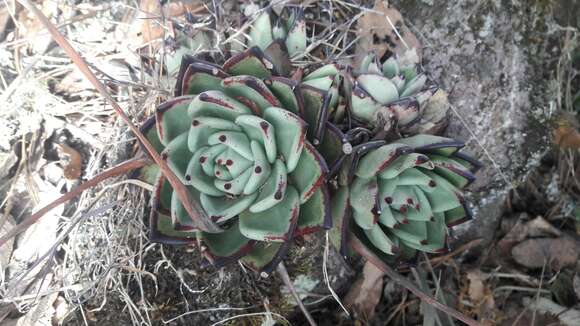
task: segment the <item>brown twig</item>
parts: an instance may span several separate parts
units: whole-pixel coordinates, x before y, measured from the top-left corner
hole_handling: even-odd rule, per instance
[[[277,265],[277,271],[284,283],[288,288],[297,303],[297,304],[311,326],[318,326],[311,315],[302,302],[301,299],[296,290],[293,283],[290,278],[286,268],[282,261]]]
[[[151,143],[147,139],[132,122],[131,120],[117,103],[104,86],[90,69],[85,61],[76,51],[58,30],[38,8],[29,0],[18,0],[22,5],[34,14],[49,32],[57,43],[69,57],[85,77],[110,104],[116,112],[128,126],[145,148],[147,152],[163,173],[177,194],[179,199],[197,227],[203,231],[212,232],[220,232],[221,230],[207,215],[199,203],[191,198],[186,188],[172,171],[167,164],[155,150]]]
[[[435,298],[419,289],[411,282],[382,261],[382,260],[369,250],[355,236],[351,234],[350,239],[350,245],[354,250],[376,266],[393,280],[404,287],[428,304],[441,311],[471,326],[481,326],[481,324],[474,320],[464,315],[458,311],[439,302]]]
[[[129,160],[102,172],[86,182],[81,184],[76,188],[68,192],[42,208],[6,233],[3,237],[0,238],[0,247],[4,245],[8,240],[24,231],[39,220],[43,216],[51,210],[79,195],[85,190],[95,186],[106,179],[120,175],[132,170],[142,167],[151,162],[146,158],[139,158],[135,159]]]

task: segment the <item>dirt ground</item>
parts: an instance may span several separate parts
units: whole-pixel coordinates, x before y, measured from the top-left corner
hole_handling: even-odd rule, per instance
[[[577,264],[580,235],[580,37],[580,1],[571,0],[537,0],[529,1],[475,0],[447,1],[420,0],[389,2],[404,21],[403,40],[420,49],[423,71],[448,94],[451,121],[444,134],[466,141],[468,150],[485,164],[468,190],[475,219],[454,229],[451,250],[442,256],[421,256],[415,264],[397,270],[410,282],[448,306],[484,325],[580,325],[580,277]],[[104,181],[46,214],[42,219],[0,248],[0,325],[303,325],[308,324],[278,273],[264,279],[236,264],[220,270],[206,266],[195,248],[165,246],[148,242],[146,218],[152,186],[125,174]],[[109,104],[91,86],[35,16],[16,1],[0,1],[0,237],[47,204],[105,170],[137,155],[137,141]],[[383,1],[332,0],[328,1],[154,1],[39,0],[33,1],[78,51],[136,125],[142,123],[164,99],[171,97],[175,76],[163,73],[159,64],[174,45],[171,38],[176,29],[185,28],[205,37],[219,57],[230,36],[243,28],[254,11],[261,6],[304,5],[308,31],[313,43],[303,61],[354,61],[367,49],[398,51],[389,42],[393,29],[377,6]],[[321,234],[298,240],[285,264],[302,301],[319,325],[459,325],[463,324],[426,303],[380,271],[359,259],[344,261]],[[377,29],[363,28],[376,17]]]

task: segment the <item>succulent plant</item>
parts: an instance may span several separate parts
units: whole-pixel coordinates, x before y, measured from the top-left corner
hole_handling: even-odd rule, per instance
[[[325,180],[327,168],[323,159],[313,145],[306,139],[307,129],[302,117],[305,109],[297,82],[277,75],[275,65],[255,46],[246,51],[232,57],[221,66],[185,56],[180,69],[176,90],[177,97],[162,104],[157,108],[155,116],[145,123],[142,130],[181,181],[188,189],[192,198],[199,202],[209,217],[224,230],[220,233],[209,233],[196,230],[192,221],[169,184],[152,165],[146,175],[155,176],[156,189],[153,198],[153,209],[150,220],[152,241],[181,244],[199,241],[206,258],[218,266],[238,259],[251,268],[269,273],[282,258],[295,237],[330,227],[329,200]]]
[[[430,135],[418,135],[412,137],[400,139],[392,143],[380,142],[361,157],[357,164],[353,166],[354,172],[351,183],[347,186],[342,186],[333,197],[334,243],[345,253],[345,243],[349,230],[382,257],[393,255],[406,259],[413,257],[419,251],[438,253],[446,249],[447,228],[471,218],[471,214],[461,190],[475,179],[472,173],[480,166],[476,160],[458,151],[465,145],[452,139]]]
[[[256,46],[268,54],[270,48],[279,44],[283,44],[285,51],[290,58],[305,52],[307,44],[306,27],[303,8],[295,8],[286,7],[285,12],[288,17],[286,18],[277,15],[270,11],[264,11],[257,17],[250,29],[248,45],[251,47]]]
[[[348,65],[332,63],[310,70],[294,69],[291,59],[306,49],[307,41],[303,9],[287,9],[279,16],[269,11],[260,14],[249,31],[248,49],[231,57],[219,65],[178,53],[182,57],[174,98],[160,105],[155,115],[143,125],[142,130],[211,221],[221,227],[221,232],[211,233],[197,229],[172,188],[155,165],[142,169],[142,175],[156,185],[150,219],[151,239],[162,243],[183,244],[198,243],[205,257],[217,267],[239,260],[250,268],[269,274],[285,255],[295,237],[330,228],[333,242],[345,255],[348,236],[355,236],[387,261],[412,258],[418,250],[436,253],[446,248],[448,227],[469,219],[471,215],[461,190],[475,179],[472,172],[480,166],[477,161],[459,151],[464,144],[455,140],[427,134],[439,132],[446,121],[447,103],[445,94],[426,84],[427,78],[419,72],[411,53],[399,58],[391,57],[381,64],[375,53],[368,54],[356,72]],[[396,133],[387,133],[396,125]]]

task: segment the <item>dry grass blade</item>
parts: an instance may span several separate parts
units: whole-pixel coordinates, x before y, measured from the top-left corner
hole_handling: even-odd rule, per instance
[[[213,222],[209,218],[199,204],[190,198],[187,190],[177,177],[171,170],[167,164],[154,149],[152,145],[133,123],[107,90],[105,86],[101,83],[90,69],[85,61],[76,51],[58,30],[38,8],[30,0],[18,0],[21,4],[35,15],[49,32],[57,43],[65,52],[78,68],[85,77],[112,106],[115,111],[129,127],[143,145],[148,153],[161,170],[177,194],[180,200],[195,224],[199,229],[209,232],[218,232],[222,230]]]
[[[355,251],[382,270],[385,274],[414,294],[426,303],[439,310],[471,326],[481,326],[481,324],[474,320],[466,316],[458,311],[439,302],[433,297],[424,292],[407,279],[398,273],[385,263],[373,253],[366,248],[354,235],[350,235],[350,245]]]
[[[0,247],[4,245],[8,240],[24,231],[51,210],[79,195],[84,191],[99,184],[101,182],[109,178],[117,176],[128,172],[129,171],[142,167],[150,162],[148,159],[141,158],[139,159],[135,159],[124,162],[114,167],[104,171],[85,183],[83,183],[73,190],[68,192],[49,204],[45,206],[12,229],[0,239]]]

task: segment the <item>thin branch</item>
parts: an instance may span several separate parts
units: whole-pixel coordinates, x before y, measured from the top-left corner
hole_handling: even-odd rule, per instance
[[[172,171],[167,164],[155,150],[153,146],[134,124],[131,120],[91,70],[85,61],[76,51],[58,30],[38,8],[29,0],[18,0],[23,6],[33,13],[50,33],[56,42],[64,51],[85,77],[110,104],[116,112],[128,126],[145,148],[147,152],[160,169],[176,192],[179,199],[197,227],[203,231],[212,232],[220,232],[221,230],[207,215],[199,203],[191,198],[186,188]]]
[[[144,166],[150,162],[150,160],[143,158],[138,158],[136,159],[128,160],[116,166],[106,170],[74,189],[68,192],[42,208],[13,228],[2,237],[0,239],[0,247],[4,245],[11,238],[25,231],[29,227],[35,223],[47,213],[58,206],[74,198],[79,195],[87,189],[94,187],[106,179],[120,175],[132,170],[137,169]]]
[[[298,305],[300,309],[308,321],[311,326],[318,326],[309,312],[304,305],[299,296],[290,278],[286,268],[283,262],[280,262],[277,267],[277,271],[284,283],[289,289],[291,293]]]
[[[417,287],[410,281],[394,270],[368,249],[355,236],[351,234],[350,239],[350,245],[354,250],[376,266],[387,275],[396,282],[401,285],[414,294],[426,303],[443,312],[471,326],[481,326],[481,324],[474,320],[464,315],[460,312],[439,302],[432,296],[424,292]]]

